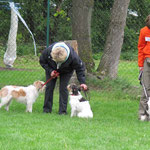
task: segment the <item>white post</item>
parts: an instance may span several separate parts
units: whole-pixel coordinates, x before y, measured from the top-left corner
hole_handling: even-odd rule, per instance
[[[13,64],[16,58],[17,58],[16,53],[16,45],[17,47],[16,42],[17,35],[18,25],[18,18],[15,12],[14,13],[14,9],[15,7],[14,2],[12,2],[10,3],[11,11],[11,22],[9,34],[8,40],[7,47],[6,51],[4,55],[4,63],[6,66],[7,67],[12,68],[13,66]]]

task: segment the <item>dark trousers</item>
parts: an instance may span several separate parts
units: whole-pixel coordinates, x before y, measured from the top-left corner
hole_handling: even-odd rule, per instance
[[[150,58],[146,58],[144,62],[144,68],[142,78],[142,83],[144,84],[146,91],[146,92],[149,98],[150,96],[150,62],[149,64],[148,59],[150,59]],[[139,120],[142,115],[146,115],[148,118],[148,115],[146,111],[148,106],[147,104],[148,100],[145,95],[145,93],[143,89],[142,91],[142,95],[140,100],[139,109]]]
[[[60,77],[59,90],[59,111],[60,115],[62,113],[66,113],[67,111],[68,95],[68,93],[67,86],[71,77],[73,73],[73,72],[65,74],[60,74],[59,79]],[[49,82],[48,82],[46,86],[45,97],[43,109],[44,112],[52,112],[53,100],[53,94],[57,78],[53,79]],[[48,74],[46,74],[46,79],[47,81],[50,77],[50,75]]]

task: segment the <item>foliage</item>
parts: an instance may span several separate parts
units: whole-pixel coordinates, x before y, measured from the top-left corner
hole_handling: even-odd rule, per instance
[[[0,58],[4,55],[5,49],[3,45],[0,45]]]
[[[145,24],[145,20],[146,18],[149,14],[150,7],[150,3],[149,0],[142,0],[144,1],[137,0],[133,0],[130,2],[129,9],[130,10],[132,10],[132,14],[128,15],[127,22],[127,26],[134,29],[137,33],[140,29],[140,28],[144,26]],[[134,16],[133,13],[134,11],[137,15],[136,17],[134,13]]]
[[[5,8],[4,5],[1,3],[0,4],[0,16],[2,21],[0,23],[0,36],[1,34],[0,39],[0,43],[5,43],[8,36],[9,30],[8,29],[10,26],[10,10],[6,9],[8,7],[9,7],[7,4]]]
[[[139,31],[145,24],[145,20],[146,16],[150,13],[148,13],[150,9],[150,5],[149,1],[145,0],[142,1],[138,0],[131,0],[130,3],[128,11],[128,14],[126,22],[126,26],[125,30],[124,41],[122,50],[123,52],[126,51],[134,53],[137,51],[137,46]],[[113,2],[114,1],[101,1],[95,0],[93,15],[92,20],[92,45],[93,51],[94,53],[101,52],[104,50],[105,41],[106,39],[107,31],[109,24],[110,15]]]
[[[125,30],[124,41],[122,49],[121,51],[128,56],[123,55],[122,59],[123,58],[130,60],[132,59],[129,54],[134,53],[134,56],[137,52],[137,45],[140,27],[141,29],[145,24],[145,19],[150,9],[150,4],[148,0],[131,0],[129,7]],[[19,3],[20,7],[19,11],[33,33],[37,44],[42,46],[46,45],[46,39],[47,17],[47,0],[14,0],[14,2]],[[72,6],[72,0],[63,0],[65,1],[57,0],[51,0],[50,3],[50,44],[56,41],[71,40],[72,38],[72,31],[71,26],[72,18],[72,14],[71,10]],[[113,6],[113,1],[103,0],[94,0],[94,5],[92,18],[91,29],[92,47],[93,53],[103,52],[108,29],[111,12],[112,4]],[[0,34],[2,35],[0,38],[0,43],[7,45],[6,44],[8,37],[10,25],[10,9],[8,3],[0,3],[0,12],[1,20],[4,20],[0,24]],[[23,45],[23,43],[31,43],[32,39],[28,31],[19,20],[19,27],[17,37],[17,44],[20,50],[23,51],[23,47],[18,44]],[[19,53],[24,55],[21,51]],[[125,53],[124,52],[129,52]]]
[[[95,0],[94,6],[93,10],[94,9],[92,17],[92,30],[91,34],[92,42],[92,48],[94,53],[103,51],[104,50],[104,46],[106,38],[106,33],[108,32],[106,32],[108,28],[110,16],[110,10],[112,6],[112,1],[110,2],[104,1],[100,3],[98,0]]]
[[[17,55],[19,56],[30,55],[28,56],[32,55],[31,56],[35,54],[34,47],[33,43],[26,43],[22,44],[19,44],[17,48]],[[37,53],[39,53],[39,49],[37,45]]]
[[[126,52],[122,52],[120,58],[120,60],[124,60],[133,61],[137,61],[138,55],[138,53],[137,52],[127,51]],[[132,50],[132,49],[131,48],[131,50]]]
[[[20,6],[19,12],[26,22],[28,26],[34,35],[37,43],[41,44],[42,45],[46,45],[45,41],[46,41],[47,20],[47,0],[31,0],[33,1],[27,0],[13,0],[21,5]],[[53,41],[67,40],[71,39],[71,18],[70,13],[71,5],[70,0],[65,0],[67,1],[61,2],[56,0],[52,0],[50,4],[50,43],[55,42]],[[8,35],[10,26],[9,24],[10,20],[10,9],[8,4],[6,3],[0,3],[0,5],[4,5],[3,6],[7,5],[7,9],[1,8],[0,11],[1,19],[4,20],[0,25],[0,34],[3,35],[1,41],[1,37],[0,40],[1,42],[2,40],[6,43]],[[22,21],[19,21],[19,25],[18,34],[21,35],[22,39],[23,39],[22,42],[26,42],[26,43],[32,40],[28,31],[21,22]]]
[[[139,34],[137,34],[132,28],[128,28],[126,25],[125,29],[124,40],[123,44],[124,43],[122,48],[122,52],[129,52],[130,53],[131,52],[135,54],[137,52],[138,38]]]
[[[93,59],[96,60],[100,60],[100,59],[102,55],[101,51],[100,53],[94,53],[93,55]]]
[[[67,13],[68,12],[63,11],[65,10],[59,10],[61,11],[56,11],[56,14],[55,12],[53,16],[54,18],[54,22],[51,22],[51,30],[52,28],[51,33],[52,31],[51,38],[52,42],[58,41],[71,40],[72,35],[71,32],[71,22],[70,18]]]
[[[126,23],[127,21],[125,30],[124,41],[122,51],[125,52],[123,51],[129,52],[125,54],[134,53],[134,56],[137,52],[137,47],[139,32],[142,27],[145,26],[145,20],[147,15],[149,15],[150,7],[150,2],[146,0],[141,1],[139,0],[133,0],[129,2],[131,3],[130,4],[128,10],[128,16],[126,21]],[[130,59],[130,56],[129,58],[126,59]]]

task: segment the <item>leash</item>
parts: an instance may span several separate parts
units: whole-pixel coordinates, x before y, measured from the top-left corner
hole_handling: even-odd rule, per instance
[[[52,75],[42,86],[42,87],[52,80],[54,77]],[[59,72],[55,71],[54,70],[55,76],[56,77],[58,77],[59,76]]]
[[[144,92],[144,93],[146,97],[148,101],[149,99],[145,86],[142,81],[143,70],[142,72],[141,70],[138,78],[140,82],[141,86],[142,85]]]
[[[89,89],[85,90],[83,90],[83,92],[85,96],[86,100],[90,101],[90,98]]]

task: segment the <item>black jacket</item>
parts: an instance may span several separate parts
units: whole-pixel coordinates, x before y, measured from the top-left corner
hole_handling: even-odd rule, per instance
[[[69,48],[70,49],[70,53],[68,59],[67,58],[66,62],[62,63],[59,69],[57,69],[57,65],[55,61],[52,60],[51,53],[52,48],[56,43],[53,44],[48,47],[48,48],[43,51],[41,56],[40,57],[40,62],[41,66],[45,69],[46,73],[51,74],[51,73],[53,70],[57,70],[60,74],[70,73],[74,71],[75,70],[77,75],[78,81],[79,79],[80,84],[85,83],[85,67],[83,63],[77,54],[74,50],[70,45],[66,44]]]

